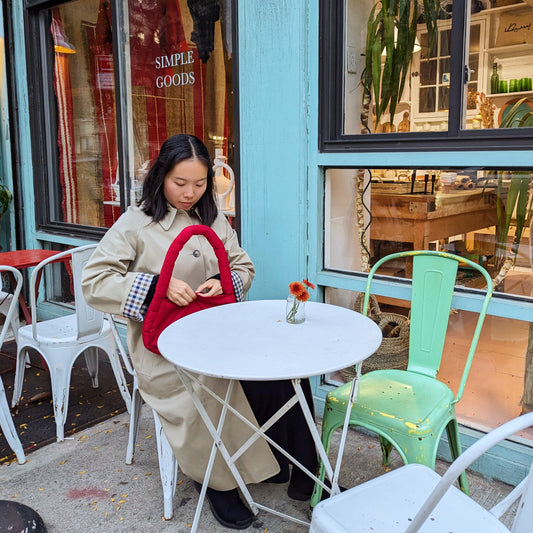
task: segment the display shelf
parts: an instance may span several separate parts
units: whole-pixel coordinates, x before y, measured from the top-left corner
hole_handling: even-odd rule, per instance
[[[533,91],[512,91],[514,92],[500,93],[491,94],[487,94],[485,95],[489,98],[504,98],[502,97],[512,98],[516,97],[516,98],[533,96]]]
[[[518,44],[510,45],[488,48],[486,51],[490,54],[495,55],[499,54],[500,55],[514,55],[520,53],[529,52],[533,53],[533,44],[527,43],[523,44]]]

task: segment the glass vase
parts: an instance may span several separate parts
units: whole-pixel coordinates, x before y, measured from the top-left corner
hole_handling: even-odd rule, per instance
[[[299,324],[305,322],[305,302],[298,300],[294,295],[290,294],[287,298],[286,311],[286,321],[291,324]]]

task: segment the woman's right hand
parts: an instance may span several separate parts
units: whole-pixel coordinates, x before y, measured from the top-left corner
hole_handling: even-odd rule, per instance
[[[169,284],[166,295],[169,300],[176,304],[180,306],[184,306],[196,299],[196,294],[189,285],[185,282],[176,278],[172,277]]]

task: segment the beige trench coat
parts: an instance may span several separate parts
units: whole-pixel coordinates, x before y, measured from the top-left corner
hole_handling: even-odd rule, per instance
[[[137,207],[130,207],[106,233],[83,271],[82,287],[84,295],[91,306],[113,314],[123,314],[125,303],[136,275],[140,273],[159,274],[168,246],[184,227],[201,222],[195,217],[191,218],[187,212],[170,207],[170,211],[161,222],[155,223]],[[202,481],[210,452],[212,441],[173,365],[160,356],[150,352],[144,347],[141,334],[143,323],[128,320],[127,340],[143,400],[159,414],[165,432],[183,472],[196,481]],[[215,254],[205,237],[191,237],[180,253],[174,271],[175,277],[184,280],[194,289],[219,271]],[[277,473],[279,466],[266,442],[260,439],[235,463],[247,484],[259,482]],[[250,288],[254,274],[253,264],[247,254],[239,246],[236,234],[223,215],[219,215],[211,227],[225,244],[231,270],[239,274],[246,291]],[[223,439],[231,455],[251,434],[251,430],[235,416],[228,412],[223,434]],[[209,485],[218,490],[230,490],[238,485],[218,452]],[[240,385],[236,385],[231,404],[253,423],[257,423]],[[204,392],[201,398],[215,425],[221,406]],[[222,379],[201,377],[218,395],[224,397],[228,382]]]

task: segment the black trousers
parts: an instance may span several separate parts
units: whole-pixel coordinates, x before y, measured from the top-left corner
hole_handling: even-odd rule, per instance
[[[318,462],[316,448],[299,403],[291,408],[283,417],[267,430],[266,434],[314,474],[317,469]],[[281,380],[283,381],[241,381],[241,385],[259,424],[263,424],[284,404],[295,394],[291,381]],[[290,476],[289,460],[277,450],[271,446],[272,451],[280,466],[280,473],[268,480],[272,482],[285,482],[290,480],[290,484],[303,493],[312,493],[314,483],[312,479],[298,468],[293,468]],[[308,379],[303,379],[301,384],[311,412],[314,417],[314,407],[310,383]]]

